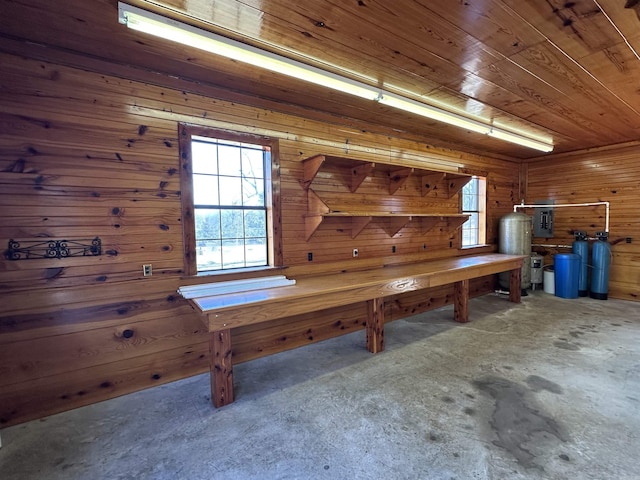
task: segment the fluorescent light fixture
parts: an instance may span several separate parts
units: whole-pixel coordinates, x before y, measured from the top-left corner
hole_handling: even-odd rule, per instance
[[[482,134],[488,134],[492,128],[489,125],[464,117],[460,115],[437,108],[417,101],[386,92],[383,92],[380,98],[378,99],[379,103],[439,121]]]
[[[377,99],[380,94],[379,89],[367,85],[276,54],[271,53],[213,33],[119,2],[119,22],[132,29],[193,47],[238,61],[356,96],[371,100]]]
[[[543,142],[504,130],[495,128],[493,128],[488,132],[489,136],[499,139],[544,152],[549,152],[553,151],[554,145],[552,144]]]
[[[119,2],[119,22],[132,29],[159,37],[281,74],[362,98],[378,102],[385,105],[468,130],[546,152],[553,151],[553,145],[499,128],[431,105],[385,91],[358,81],[329,72],[219,35]]]

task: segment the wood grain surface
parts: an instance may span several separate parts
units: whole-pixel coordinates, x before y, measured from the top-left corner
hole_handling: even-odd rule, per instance
[[[117,2],[110,0],[47,2],[43,0],[0,1],[0,206],[0,241],[100,237],[104,247],[102,256],[0,262],[0,428],[207,371],[209,338],[199,316],[176,292],[179,285],[210,282],[211,278],[189,276],[185,270],[178,133],[179,122],[277,139],[279,145],[282,216],[282,273],[300,278],[461,256],[459,233],[442,220],[432,225],[413,220],[398,229],[386,219],[371,219],[353,239],[352,225],[341,218],[325,218],[307,242],[304,216],[307,210],[303,160],[320,154],[409,169],[487,176],[487,244],[472,253],[496,252],[499,220],[516,202],[551,198],[559,202],[610,200],[613,249],[609,296],[634,300],[640,298],[638,195],[638,131],[637,81],[640,66],[630,47],[640,50],[637,13],[615,0],[599,0],[602,12],[590,2],[491,0],[487,2],[303,2],[267,1],[256,4],[232,0],[219,2],[220,16],[213,22],[199,2],[131,2],[163,13],[169,3],[180,12],[187,4],[212,28],[225,29],[238,38],[281,53],[285,44],[303,60],[332,65],[441,101],[472,115],[498,119],[516,128],[533,124],[554,135],[557,154],[536,162],[530,150],[262,71],[161,40],[144,39],[117,23]],[[372,204],[385,211],[458,213],[459,198],[446,196],[443,177],[408,176],[392,195],[385,175],[328,168],[315,175],[312,188],[330,205],[370,211]],[[236,363],[363,329],[367,305],[362,302],[231,329],[230,335]],[[453,286],[432,286],[420,292],[392,293],[384,303],[385,323],[451,303]],[[600,230],[604,213],[600,210],[557,211],[558,242],[570,242],[570,229]],[[494,289],[492,274],[469,282],[471,297]],[[240,11],[262,19],[261,28],[232,29]],[[142,264],[153,264],[152,277],[142,276]],[[236,273],[214,277],[222,280],[242,278]]]

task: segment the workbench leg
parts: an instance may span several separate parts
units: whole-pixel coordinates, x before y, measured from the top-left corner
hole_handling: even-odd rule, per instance
[[[464,323],[469,321],[469,280],[465,279],[454,283],[454,320],[458,322]]]
[[[383,351],[384,347],[384,302],[382,298],[376,298],[367,301],[366,335],[366,346],[369,352],[376,353]]]
[[[210,333],[209,343],[210,351],[211,398],[215,407],[221,407],[234,402],[233,379],[232,354],[230,329],[226,329]]]
[[[517,268],[510,271],[510,277],[509,300],[512,302],[517,303],[521,303],[521,268]]]

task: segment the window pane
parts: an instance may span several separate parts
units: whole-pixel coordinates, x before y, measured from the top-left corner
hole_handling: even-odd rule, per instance
[[[220,205],[229,206],[242,206],[242,197],[241,178],[237,177],[220,177]]]
[[[463,205],[462,207],[464,212],[473,210],[477,211],[477,196],[473,195],[464,195],[463,198]]]
[[[211,270],[218,270],[222,268],[221,243],[219,240],[214,241],[212,240],[198,240],[196,243],[196,247],[197,267],[198,271]]]
[[[463,230],[462,237],[462,245],[464,246],[468,246],[473,244],[471,234],[469,230]]]
[[[463,194],[478,194],[478,178],[472,178],[463,188]]]
[[[209,143],[193,141],[191,145],[192,153],[192,169],[194,173],[201,173],[216,174],[218,173],[217,164],[217,145]]]
[[[219,145],[218,149],[219,161],[219,175],[237,176],[241,176],[241,164],[240,149],[233,146]]]
[[[467,190],[467,193],[474,195],[478,195],[478,179],[477,177],[473,177],[468,183],[464,186]]]
[[[464,224],[466,228],[471,229],[477,229],[478,227],[478,223],[479,219],[478,217],[478,213],[472,213],[470,217],[465,224]]]
[[[264,206],[264,179],[248,178],[242,178],[243,205],[248,206]]]
[[[220,232],[220,210],[214,209],[195,209],[194,213],[196,236],[197,240],[203,240],[218,239],[221,237]]]
[[[243,149],[242,154],[242,168],[243,176],[257,178],[264,178],[264,168],[263,151],[261,150]]]
[[[266,238],[256,238],[246,240],[245,250],[246,266],[259,266],[267,264],[267,243]]]
[[[234,239],[243,238],[244,236],[243,214],[242,210],[221,210],[221,238],[226,239]]]
[[[244,241],[241,239],[236,239],[232,240],[222,240],[222,262],[223,268],[235,268],[244,267],[245,265]]]
[[[463,224],[462,229],[462,246],[467,246],[478,245],[479,241],[478,237],[479,229],[479,213],[472,213],[469,219]]]
[[[462,206],[463,212],[468,211],[478,211],[478,187],[479,185],[478,178],[473,178],[462,188]]]
[[[193,174],[193,182],[194,204],[197,205],[207,205],[214,206],[219,204],[218,191],[218,177],[211,175],[203,175]]]
[[[245,211],[245,238],[264,238],[267,226],[266,217],[266,211],[262,210],[252,210],[248,211]]]

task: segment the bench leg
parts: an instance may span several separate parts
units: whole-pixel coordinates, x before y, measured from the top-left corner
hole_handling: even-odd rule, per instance
[[[210,351],[211,398],[215,407],[221,407],[234,401],[233,380],[232,354],[230,329],[226,329],[210,333],[209,343]]]
[[[384,302],[382,298],[377,298],[367,301],[366,335],[366,346],[369,352],[374,353],[378,353],[384,349]]]
[[[464,323],[469,321],[469,280],[465,279],[454,283],[454,320],[458,322]]]
[[[510,278],[509,301],[516,303],[521,303],[521,268],[510,270]]]

